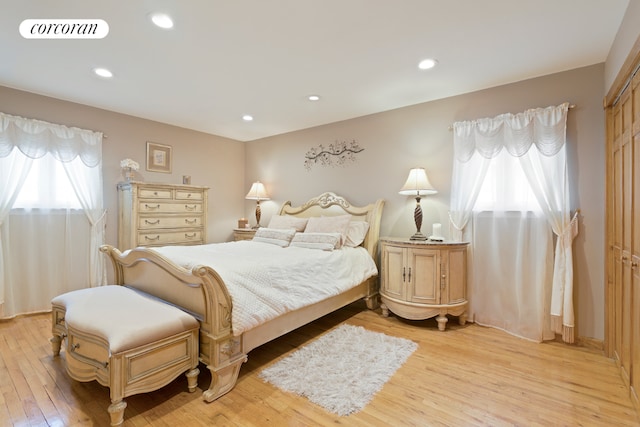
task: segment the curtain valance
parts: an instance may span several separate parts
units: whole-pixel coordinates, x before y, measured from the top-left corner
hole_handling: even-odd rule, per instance
[[[14,116],[0,112],[0,158],[9,156],[16,146],[25,156],[34,159],[38,159],[49,153],[57,160],[65,163],[70,162],[79,156],[85,165],[92,168],[100,165],[102,150],[102,133],[83,129],[50,123],[42,121]]]
[[[454,152],[457,160],[463,163],[469,161],[475,152],[488,159],[496,157],[504,147],[512,156],[520,157],[527,153],[532,144],[535,144],[540,154],[547,156],[555,156],[565,143],[566,139],[566,117],[569,106],[567,102],[557,106],[532,109],[516,114],[507,113],[495,117],[454,123],[453,127],[454,135]]]

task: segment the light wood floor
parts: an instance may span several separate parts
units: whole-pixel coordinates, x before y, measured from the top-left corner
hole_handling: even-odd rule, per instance
[[[596,351],[562,344],[557,342],[538,344],[517,338],[500,331],[471,324],[460,326],[453,320],[445,332],[438,331],[435,321],[409,322],[392,317],[384,318],[356,303],[252,351],[235,388],[217,401],[207,404],[200,398],[210,381],[210,373],[202,365],[198,390],[191,394],[186,391],[186,381],[183,376],[164,388],[155,392],[126,398],[125,426],[309,426],[324,425],[369,426],[639,426],[640,422],[628,397],[614,362]],[[257,378],[259,371],[342,322],[416,341],[420,347],[363,410],[347,417],[335,416],[302,398],[279,390]],[[110,402],[108,389],[94,382],[79,383],[69,379],[64,368],[64,350],[60,357],[52,357],[50,346],[50,317],[44,314],[24,317],[0,323],[0,426],[109,426],[106,409]]]

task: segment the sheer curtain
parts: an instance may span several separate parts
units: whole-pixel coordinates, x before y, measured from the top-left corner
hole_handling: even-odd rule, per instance
[[[552,333],[561,333],[564,341],[572,343],[575,339],[573,296],[572,242],[577,232],[576,218],[570,218],[570,195],[566,156],[566,120],[569,103],[556,106],[534,109],[517,114],[504,114],[493,118],[454,123],[454,156],[450,218],[454,239],[471,239],[470,304],[473,318],[491,319],[489,324],[537,341],[552,338]],[[474,225],[469,226],[478,197],[491,165],[496,162],[501,154],[516,158],[546,222],[556,236],[555,254],[548,251],[549,239],[545,239],[534,209],[525,206],[517,216],[508,208],[502,213],[499,209],[490,214],[491,224],[481,215],[474,216]],[[504,278],[504,267],[513,267],[514,247],[522,251],[516,260],[529,260],[539,266],[535,271],[523,266],[518,279]],[[492,261],[485,257],[483,264],[477,259],[479,253],[488,254]],[[537,290],[535,298],[523,296],[531,292],[532,286]],[[497,229],[494,222],[503,217],[502,225]],[[546,272],[548,268],[553,269],[550,278]],[[503,181],[509,181],[511,176],[502,176]],[[514,331],[511,325],[518,325]]]
[[[0,317],[10,317],[23,313],[49,310],[51,297],[75,288],[103,285],[107,280],[103,257],[99,256],[98,248],[104,241],[105,213],[103,206],[101,159],[102,155],[102,133],[94,132],[0,113]],[[62,165],[75,194],[79,210],[50,206],[45,208],[12,210],[27,178],[34,165],[46,161],[47,157]],[[86,224],[84,235],[78,217]],[[84,271],[81,278],[73,278]]]

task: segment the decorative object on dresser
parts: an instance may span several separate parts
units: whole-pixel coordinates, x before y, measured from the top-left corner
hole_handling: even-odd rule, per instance
[[[153,172],[172,173],[172,147],[168,145],[165,145],[152,142],[147,142],[146,151],[146,169]]]
[[[264,184],[259,181],[255,181],[252,185],[249,191],[245,197],[245,199],[250,200],[256,200],[256,208],[255,212],[256,224],[254,227],[256,229],[260,227],[261,210],[260,205],[260,201],[269,200],[269,197],[266,191]]]
[[[234,241],[251,240],[254,236],[257,230],[258,229],[252,228],[235,228],[234,231]]]
[[[196,186],[137,182],[118,183],[119,214],[118,221],[118,245],[123,250],[139,246],[188,245],[205,244],[207,231],[207,203],[208,187]]]
[[[403,318],[414,320],[422,320],[437,316],[438,327],[441,331],[445,330],[448,314],[459,316],[459,324],[464,325],[466,321],[467,299],[466,280],[467,258],[467,243],[417,241],[408,239],[394,238],[381,238],[381,287],[380,291],[382,313],[386,317],[390,311]]]
[[[426,240],[427,238],[421,231],[422,220],[423,216],[420,201],[422,196],[436,194],[437,192],[430,183],[424,168],[415,168],[410,170],[407,180],[399,192],[399,194],[410,196],[414,196],[416,200],[416,207],[414,211],[414,219],[417,231],[409,238],[412,240]]]
[[[131,181],[134,173],[135,170],[136,172],[139,168],[139,164],[135,161],[129,158],[128,158],[121,160],[120,165],[123,171],[125,180],[127,181]]]
[[[363,409],[383,386],[419,346],[410,340],[368,330],[361,326],[343,324],[260,372],[259,377],[283,390],[306,397],[312,402],[340,416],[345,416]],[[339,368],[336,367],[336,357],[340,357]]]
[[[428,237],[430,241],[435,241],[439,242],[444,241],[444,237],[442,235],[442,224],[440,223],[434,223],[432,226],[432,235]]]

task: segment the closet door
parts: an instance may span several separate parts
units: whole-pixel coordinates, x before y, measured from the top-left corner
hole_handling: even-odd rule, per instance
[[[609,249],[611,256],[609,257],[611,264],[609,264],[611,283],[613,290],[610,305],[614,336],[610,337],[613,345],[613,357],[619,365],[622,358],[622,313],[623,294],[622,277],[622,234],[623,188],[623,159],[622,144],[623,122],[622,105],[619,103],[613,107],[611,123],[613,130],[610,135],[614,138],[611,143],[610,166],[611,203],[609,216],[610,226],[610,242]]]
[[[631,84],[632,96],[632,127],[631,172],[631,190],[630,194],[631,202],[630,217],[631,228],[630,232],[631,238],[631,254],[630,265],[632,301],[631,306],[633,331],[632,329],[631,364],[631,388],[632,398],[638,405],[640,390],[640,74],[636,74]]]
[[[633,327],[632,320],[632,276],[631,272],[632,212],[632,180],[633,158],[633,145],[632,130],[633,116],[632,111],[633,101],[630,90],[627,90],[620,101],[622,105],[622,145],[621,149],[622,163],[622,228],[621,266],[622,304],[622,345],[620,359],[624,382],[629,386],[631,371],[631,352]]]
[[[630,74],[618,78],[620,92],[616,94],[611,93],[605,101],[607,126],[607,195],[606,199],[607,235],[607,256],[606,327],[605,350],[607,355],[614,358],[620,369],[621,376],[640,415],[640,348],[640,48],[634,55],[634,67],[628,67]]]

